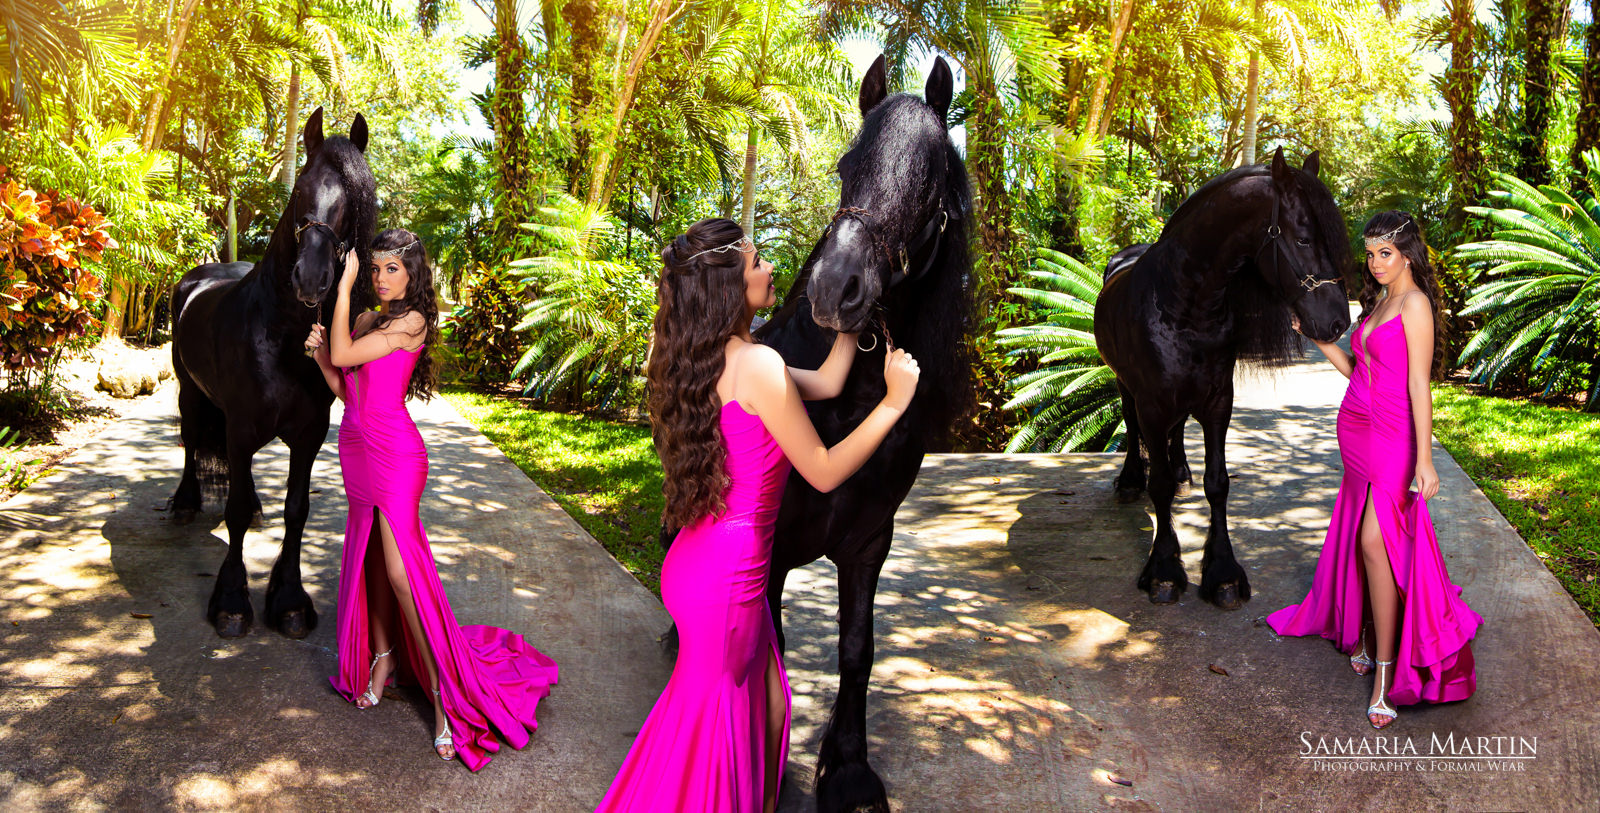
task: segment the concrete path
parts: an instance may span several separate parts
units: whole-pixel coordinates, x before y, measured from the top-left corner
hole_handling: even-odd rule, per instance
[[[653,638],[670,623],[657,600],[441,398],[414,410],[431,453],[430,491],[422,507],[444,585],[460,620],[516,630],[559,662],[562,680],[539,708],[540,728],[522,753],[506,748],[478,775],[432,754],[432,710],[415,689],[392,690],[378,708],[360,712],[334,693],[326,678],[336,670],[334,614],[344,509],[332,438],[315,466],[313,505],[304,557],[306,585],[322,615],[318,629],[298,642],[261,627],[234,642],[218,639],[202,616],[227,539],[217,506],[188,528],[172,527],[155,507],[173,491],[183,461],[176,440],[175,398],[170,387],[147,400],[142,413],[108,430],[62,464],[59,472],[0,507],[0,809],[471,809],[572,811],[593,809],[671,669]],[[268,521],[246,539],[252,597],[260,620],[267,574],[279,545],[287,449],[276,442],[257,456],[255,471]]]
[[[1242,390],[1230,440],[1233,536],[1256,592],[1246,609],[1228,614],[1194,600],[1157,608],[1132,586],[1150,538],[1147,511],[1114,503],[1108,486],[1119,460],[1109,456],[933,456],[902,512],[877,603],[878,658],[868,712],[873,755],[897,810],[1270,809],[1594,809],[1600,802],[1599,634],[1452,461],[1436,451],[1444,492],[1431,504],[1451,574],[1486,622],[1477,642],[1479,693],[1461,704],[1407,708],[1379,738],[1362,715],[1369,688],[1324,641],[1276,638],[1259,619],[1305,594],[1340,475],[1332,423],[1343,378],[1311,363]],[[669,621],[657,601],[442,400],[416,410],[434,465],[423,513],[458,617],[518,630],[562,663],[562,682],[540,708],[541,728],[524,752],[504,751],[479,775],[437,760],[428,749],[431,718],[419,693],[395,692],[377,709],[360,713],[332,692],[335,593],[343,511],[331,443],[318,463],[305,559],[307,584],[324,615],[316,633],[297,643],[260,628],[240,641],[219,641],[201,616],[224,546],[218,511],[187,528],[173,528],[152,507],[171,494],[180,465],[170,389],[63,463],[59,473],[0,507],[0,808],[592,809],[671,670],[655,641]],[[810,770],[836,686],[833,568],[822,562],[792,575],[787,593],[788,665],[797,696],[783,810],[811,811]],[[276,443],[256,459],[268,520],[246,546],[257,613],[276,546],[286,455]],[[1197,581],[1205,502],[1197,489],[1177,511],[1190,576]],[[1302,760],[1319,742],[1372,748],[1380,742],[1407,760]],[[1455,744],[1452,758],[1430,759],[1435,737]],[[1200,464],[1198,429],[1191,428],[1191,461]]]

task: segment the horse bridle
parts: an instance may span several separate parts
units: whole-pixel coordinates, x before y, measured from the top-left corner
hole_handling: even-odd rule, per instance
[[[921,278],[931,270],[942,243],[942,237],[948,225],[950,215],[941,198],[937,207],[939,217],[930,219],[915,237],[906,243],[901,244],[899,251],[899,268],[891,274],[889,288],[893,288],[905,282]],[[844,206],[838,209],[830,220],[829,229],[842,217],[852,217],[863,223],[871,231],[868,219],[877,217],[865,208]],[[896,255],[879,235],[873,234],[873,244],[892,263]],[[912,256],[920,256],[925,247],[929,249],[925,258],[914,273],[910,272]]]
[[[1284,248],[1277,242],[1282,235],[1279,219],[1281,198],[1275,191],[1272,211],[1265,238],[1256,253],[1258,260],[1260,252],[1271,245],[1272,249],[1274,276],[1281,278],[1281,272],[1279,260]],[[1310,273],[1304,273],[1299,280],[1302,290],[1293,301],[1297,301],[1320,286],[1328,284],[1337,284],[1337,279],[1319,279]]]
[[[342,257],[346,250],[346,241],[342,240],[335,229],[329,224],[308,218],[306,223],[297,227],[294,232],[296,243],[300,242],[302,232],[314,227],[320,227],[327,230],[336,242],[336,257]]]

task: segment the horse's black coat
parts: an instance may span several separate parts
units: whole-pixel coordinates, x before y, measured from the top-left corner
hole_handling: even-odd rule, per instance
[[[311,114],[304,131],[307,158],[261,263],[207,263],[188,272],[173,290],[173,361],[179,385],[179,406],[186,465],[171,504],[172,518],[181,525],[191,521],[202,505],[200,475],[224,473],[229,487],[225,515],[230,544],[208,605],[207,617],[222,638],[243,636],[254,622],[241,550],[246,530],[261,509],[251,473],[252,455],[274,437],[281,438],[291,450],[283,548],[268,581],[265,609],[268,624],[290,637],[301,638],[315,627],[318,616],[300,581],[300,543],[308,512],[311,466],[327,432],[332,396],[315,361],[305,355],[302,347],[319,313],[328,326],[345,247],[356,246],[363,270],[370,266],[369,250],[376,220],[375,180],[364,158],[367,134],[364,118],[357,114],[349,137],[323,138],[321,108]]]
[[[1108,262],[1105,285],[1096,304],[1094,325],[1098,349],[1117,377],[1128,433],[1125,464],[1115,484],[1123,502],[1135,501],[1148,484],[1141,446],[1149,455],[1148,489],[1156,510],[1155,539],[1137,584],[1156,603],[1174,603],[1188,585],[1171,520],[1171,504],[1179,483],[1191,479],[1181,440],[1184,423],[1191,414],[1203,425],[1206,459],[1204,488],[1213,513],[1201,564],[1201,598],[1230,610],[1250,599],[1249,579],[1234,557],[1226,517],[1228,478],[1223,449],[1233,401],[1233,374],[1237,359],[1271,366],[1286,362],[1299,346],[1289,320],[1297,314],[1304,334],[1327,342],[1337,339],[1350,324],[1342,273],[1350,255],[1344,220],[1318,176],[1318,154],[1313,153],[1300,171],[1287,166],[1280,147],[1269,166],[1253,165],[1226,172],[1197,191],[1175,211],[1157,242],[1123,249]]]
[[[894,514],[913,484],[926,451],[938,448],[972,399],[966,339],[972,300],[966,226],[972,206],[965,168],[947,133],[946,122],[953,81],[945,61],[938,59],[925,87],[926,101],[901,93],[887,99],[883,58],[878,59],[864,80],[859,102],[865,120],[853,146],[838,163],[842,185],[840,215],[812,251],[781,308],[757,333],[757,339],[779,350],[789,365],[814,369],[826,358],[836,329],[864,332],[860,343],[873,349],[858,354],[840,397],[807,405],[821,440],[831,446],[850,434],[887,392],[882,372],[886,344],[907,348],[923,370],[911,406],[872,457],[855,475],[829,494],[819,493],[797,474],[789,478],[777,522],[768,595],[781,640],[780,602],[787,572],[827,555],[839,569],[840,689],[818,758],[816,790],[819,810],[888,809],[883,785],[868,763],[864,705],[873,658],[872,608],[878,577],[891,544]]]

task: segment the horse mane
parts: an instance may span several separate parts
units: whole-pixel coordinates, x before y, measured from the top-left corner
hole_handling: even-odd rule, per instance
[[[1256,255],[1252,254],[1242,259],[1238,268],[1230,275],[1226,293],[1227,306],[1233,320],[1233,333],[1230,341],[1238,361],[1261,368],[1280,368],[1303,355],[1302,345],[1291,323],[1291,308],[1268,283]],[[1299,186],[1297,199],[1310,209],[1317,237],[1338,268],[1349,265],[1349,247],[1342,216],[1325,186],[1317,177],[1298,168],[1291,167]],[[1240,180],[1271,175],[1266,164],[1253,164],[1232,169],[1207,182],[1181,204],[1169,219],[1152,251],[1163,244],[1174,230],[1183,226],[1218,195]]]

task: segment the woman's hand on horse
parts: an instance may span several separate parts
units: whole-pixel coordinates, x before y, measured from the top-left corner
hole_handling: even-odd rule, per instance
[[[1430,499],[1438,493],[1440,485],[1440,479],[1435,467],[1430,461],[1420,461],[1416,467],[1416,480],[1419,486],[1418,493],[1421,498],[1425,500]]]
[[[310,350],[315,350],[320,348],[325,342],[325,328],[320,324],[313,324],[310,332],[305,343],[305,349]]]
[[[884,400],[885,405],[903,411],[909,406],[920,376],[920,371],[917,361],[903,349],[897,349],[886,355],[884,373],[887,390]]]
[[[352,290],[359,275],[360,267],[359,255],[353,247],[346,255],[343,273],[339,282],[341,291],[348,292]]]

